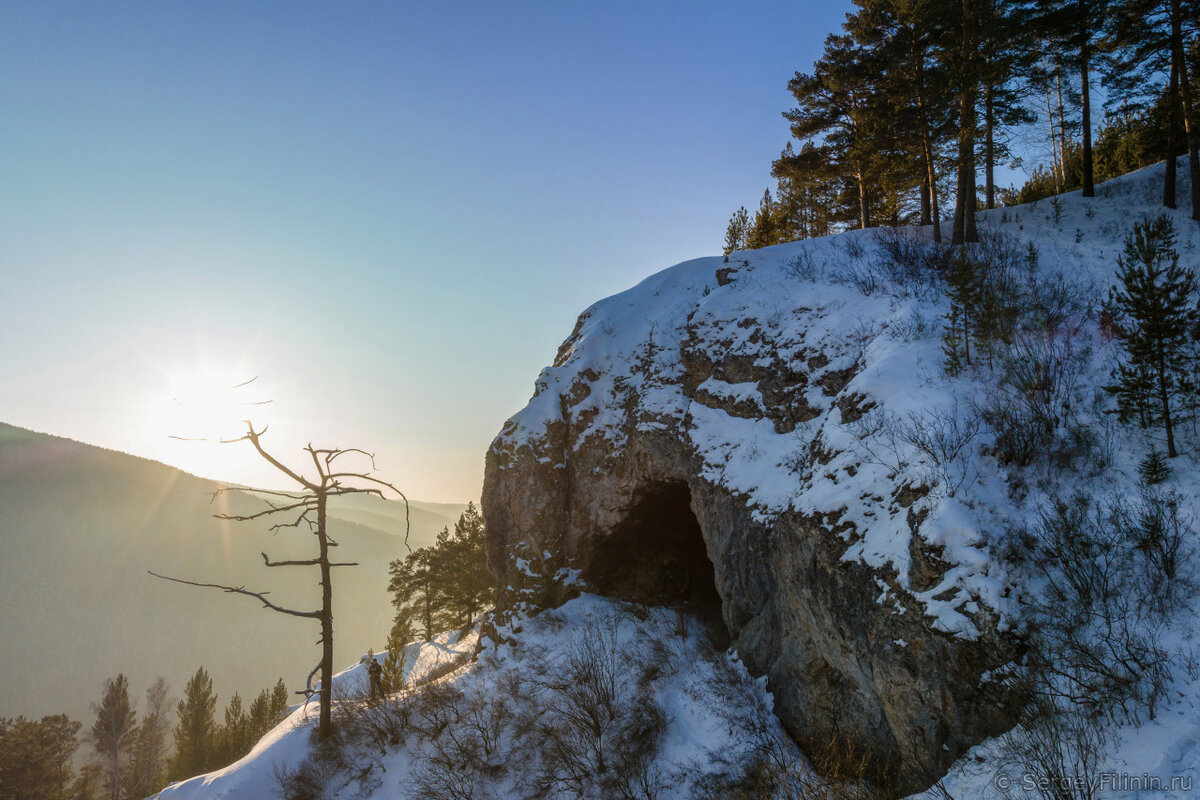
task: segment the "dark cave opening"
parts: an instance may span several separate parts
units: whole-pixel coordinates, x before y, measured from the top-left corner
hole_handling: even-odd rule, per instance
[[[715,587],[714,568],[709,558],[700,526],[691,508],[691,495],[687,485],[681,482],[655,484],[637,495],[621,524],[594,545],[584,577],[595,590],[607,596],[652,605],[682,606],[702,617],[720,619],[720,597]]]

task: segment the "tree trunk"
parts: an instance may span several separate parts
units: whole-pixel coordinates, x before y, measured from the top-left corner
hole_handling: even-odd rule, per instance
[[[914,49],[912,55],[917,77],[917,103],[921,138],[922,158],[925,175],[923,179],[929,205],[930,221],[933,227],[933,238],[935,243],[942,243],[936,168],[933,151],[932,136],[930,129],[924,66],[926,53],[919,49]],[[926,195],[922,195],[922,204],[926,199]],[[921,211],[924,215],[924,204]]]
[[[1085,38],[1081,45],[1080,60],[1081,96],[1082,154],[1083,162],[1082,197],[1095,197],[1090,106],[1090,47],[1086,40],[1086,32],[1082,32]]]
[[[942,243],[942,238],[936,168],[933,152],[932,137],[929,129],[928,118],[923,98],[919,100],[921,115],[922,156],[926,173],[924,179],[929,191],[930,212],[932,220],[934,243]]]
[[[860,168],[857,172],[857,178],[859,194],[860,228],[865,229],[870,227],[870,222],[869,199],[864,174]]]
[[[973,0],[962,0],[962,69],[959,102],[958,163],[955,217],[952,244],[961,244],[978,241],[975,222],[975,169],[974,146],[976,122],[975,115],[978,85],[975,66],[976,60],[976,39]]]
[[[1170,413],[1169,396],[1167,388],[1167,370],[1164,358],[1160,352],[1158,360],[1158,373],[1159,397],[1162,408],[1162,412],[1167,441],[1168,457],[1173,458],[1177,456]]]
[[[1180,85],[1189,162],[1189,172],[1191,180],[1192,219],[1200,222],[1200,133],[1197,129],[1197,118],[1183,45],[1181,29],[1182,25],[1180,0],[1170,0],[1171,16],[1173,57],[1178,59]]]
[[[1053,169],[1053,173],[1056,186],[1056,193],[1061,193],[1063,186],[1063,168],[1057,144],[1054,121],[1054,116],[1049,89],[1046,93],[1046,103],[1049,126],[1049,133],[1052,150]]]
[[[920,224],[922,227],[931,225],[931,204],[929,182],[928,174],[921,178],[919,191],[920,195]]]
[[[995,155],[994,132],[995,123],[993,87],[989,84],[984,91],[985,121],[985,185],[986,209],[995,209],[995,192],[994,177]]]
[[[1175,134],[1177,127],[1180,102],[1179,95],[1179,75],[1174,48],[1172,48],[1170,76],[1167,101],[1167,119],[1165,169],[1162,204],[1167,208],[1176,209],[1177,166],[1178,144],[1175,140]]]
[[[975,162],[974,155],[974,132],[976,89],[973,85],[963,90],[960,96],[960,119],[956,203],[952,244],[972,243],[978,241],[975,218],[976,204]]]
[[[940,244],[942,240],[940,205],[939,194],[936,181],[936,167],[933,160],[932,151],[927,138],[926,145],[926,155],[930,196],[930,200],[934,242]]]
[[[1067,139],[1065,127],[1065,114],[1062,91],[1062,81],[1061,66],[1056,68],[1056,80],[1059,126],[1060,143],[1059,147],[1061,155],[1062,171],[1062,181],[1064,191],[1068,188],[1067,178],[1065,170],[1066,166],[1067,150]]]
[[[331,573],[329,550],[329,541],[326,525],[326,510],[327,498],[323,486],[318,493],[318,518],[317,525],[320,550],[319,563],[321,574],[322,600],[321,627],[322,658],[321,666],[320,710],[317,737],[318,742],[324,742],[332,733],[331,711],[332,695],[333,659],[334,654]]]

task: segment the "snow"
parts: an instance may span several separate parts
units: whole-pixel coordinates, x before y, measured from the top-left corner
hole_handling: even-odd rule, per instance
[[[510,695],[497,763],[505,766],[494,775],[478,779],[498,798],[512,797],[537,762],[523,748],[522,739],[544,726],[556,703],[546,701],[547,685],[590,644],[601,643],[613,649],[601,651],[620,660],[615,705],[656,702],[665,723],[653,772],[662,787],[661,800],[688,798],[697,779],[751,759],[765,735],[804,771],[807,767],[771,712],[772,702],[763,680],[751,678],[734,654],[711,649],[706,632],[694,620],[683,630],[675,610],[637,607],[585,593],[557,609],[517,621],[498,632],[503,644],[487,643],[477,658],[436,681],[456,692],[458,711],[451,725],[465,724],[478,699],[487,702]],[[158,795],[165,800],[212,798],[248,800],[279,796],[277,772],[297,769],[307,756],[315,720],[299,708],[241,760],[228,768],[174,785]],[[323,796],[334,800],[357,798],[386,799],[419,796],[434,756],[431,743],[412,733],[382,756],[376,751],[355,774],[335,776]],[[414,678],[451,658],[472,652],[478,638],[473,634],[458,641],[452,637],[407,646]],[[338,687],[362,681],[363,667],[358,665],[337,675]],[[523,676],[528,694],[517,697],[511,688],[513,675]],[[758,740],[744,733],[753,725],[762,728]]]
[[[310,702],[297,705],[282,722],[260,740],[246,756],[225,768],[171,785],[155,796],[164,800],[210,800],[243,798],[247,800],[280,796],[276,772],[295,769],[308,756],[317,721],[318,705],[315,698]],[[437,635],[431,642],[416,642],[408,645],[404,662],[405,681],[417,681],[472,655],[478,642],[478,632],[474,631],[465,637],[452,632]],[[362,694],[368,683],[364,656],[358,663],[334,675],[334,698],[357,693]],[[376,654],[376,659],[382,662],[387,653]]]

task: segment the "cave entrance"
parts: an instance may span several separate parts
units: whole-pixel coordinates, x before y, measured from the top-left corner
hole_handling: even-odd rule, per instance
[[[671,482],[652,486],[637,494],[623,521],[607,536],[596,543],[583,576],[599,593],[646,604],[684,606],[702,616],[720,618],[720,597],[715,587],[714,568],[709,558],[700,526],[691,508],[691,494],[685,482]]]

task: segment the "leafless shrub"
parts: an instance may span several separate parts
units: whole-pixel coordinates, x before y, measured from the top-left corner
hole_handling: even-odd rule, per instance
[[[1030,618],[1033,625],[1034,659],[1038,693],[1057,702],[1067,702],[1091,715],[1119,715],[1136,721],[1144,710],[1153,719],[1177,656],[1161,643],[1165,619],[1161,597],[1155,596],[1155,583],[1146,580],[1145,533],[1127,525],[1128,517],[1118,502],[1103,504],[1078,495],[1043,512],[1031,563],[1045,581],[1045,593],[1032,602]]]
[[[465,701],[461,692],[443,691],[431,692],[432,685],[419,694],[435,695],[419,703],[424,709],[423,716],[433,724],[425,730],[429,749],[422,753],[414,779],[414,797],[436,800],[481,800],[490,796],[485,778],[495,778],[503,775],[506,769],[505,754],[501,752],[501,743],[509,716],[509,708],[503,697],[488,698],[477,695]]]
[[[1093,800],[1102,766],[1101,759],[1105,743],[1103,731],[1096,722],[1069,709],[1063,709],[1048,701],[1043,700],[1030,706],[1022,723],[1004,736],[1001,741],[1001,769],[1007,780],[992,782],[1002,786],[1006,783],[1020,790],[1023,796],[1041,797],[1045,800]]]
[[[414,800],[488,800],[493,796],[486,786],[481,783],[476,775],[468,771],[456,769],[446,764],[434,762],[426,764],[415,773],[409,795]]]
[[[1122,533],[1122,539],[1130,544],[1142,556],[1140,563],[1145,581],[1150,608],[1165,618],[1178,608],[1180,602],[1197,588],[1192,568],[1194,560],[1194,520],[1180,508],[1182,498],[1173,490],[1163,491],[1148,487],[1135,503],[1112,506],[1111,513],[1113,522]]]
[[[981,413],[996,434],[995,456],[1002,463],[1027,466],[1044,457],[1054,456],[1060,467],[1091,450],[1088,440],[1069,434],[1079,404],[1077,395],[1085,377],[1089,359],[1088,349],[1079,345],[1075,330],[1060,330],[1021,330],[1000,350],[998,382],[990,388]]]
[[[865,250],[859,236],[850,235],[841,237],[841,244],[844,251],[848,258],[852,260],[861,260],[865,254]]]
[[[602,796],[634,800],[654,800],[669,780],[655,763],[655,756],[666,725],[666,714],[654,697],[652,684],[662,656],[653,657],[643,665],[642,679],[628,687],[628,676],[637,671],[637,664],[622,647],[618,637],[622,617],[616,615],[601,622],[593,622],[568,647],[567,654],[542,677],[530,680],[540,691],[538,699],[541,709],[532,744],[537,754],[537,765],[525,786],[529,797],[563,797]]]
[[[799,251],[796,255],[782,262],[785,273],[791,278],[797,281],[810,282],[816,279],[820,273],[814,262],[812,252],[807,248]]]
[[[901,294],[922,297],[934,296],[940,292],[943,280],[951,265],[953,258],[953,248],[948,245],[935,243],[919,229],[898,227],[877,228],[876,240],[886,258],[888,278]]]
[[[976,468],[968,448],[978,435],[982,426],[982,420],[971,408],[960,409],[957,400],[951,411],[934,410],[910,414],[907,420],[901,424],[899,434],[902,439],[927,458],[930,463],[931,477],[945,489],[950,496],[954,496],[965,484],[976,477]]]
[[[866,462],[878,464],[888,470],[890,479],[901,472],[907,462],[906,454],[901,433],[903,422],[898,416],[884,409],[880,409],[866,414],[854,421],[840,426],[856,438],[855,448]]]
[[[357,743],[383,756],[390,748],[400,745],[411,730],[409,719],[411,711],[411,695],[397,695],[379,700],[362,700],[341,702],[335,706],[336,730],[342,740]]]
[[[339,771],[338,763],[319,751],[302,762],[292,770],[278,763],[273,766],[273,777],[279,788],[280,797],[284,800],[325,800],[334,796],[337,788],[331,784]]]
[[[831,280],[836,283],[848,284],[866,296],[870,296],[883,289],[885,278],[885,271],[879,266],[863,260],[854,260],[836,264],[831,273]]]
[[[410,727],[427,740],[437,739],[448,727],[458,722],[460,718],[460,702],[463,698],[463,692],[452,684],[445,682],[436,682],[427,684],[413,694],[410,716]]]

